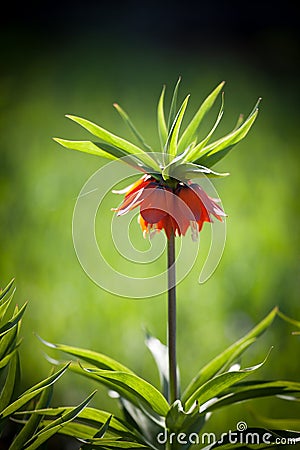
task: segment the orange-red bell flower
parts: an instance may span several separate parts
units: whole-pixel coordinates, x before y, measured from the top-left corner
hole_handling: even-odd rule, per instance
[[[204,222],[212,222],[212,215],[222,222],[222,216],[227,216],[217,203],[217,200],[211,198],[206,193],[198,184],[190,182],[179,182],[172,188],[168,186],[165,182],[158,180],[150,175],[144,175],[138,181],[122,191],[116,191],[125,195],[124,200],[120,207],[115,209],[120,217],[136,207],[140,207],[139,222],[145,236],[148,232],[151,235],[157,231],[164,230],[168,239],[173,234],[176,236],[185,235],[189,227],[191,227],[192,233],[192,238],[196,239],[198,234],[201,230]]]

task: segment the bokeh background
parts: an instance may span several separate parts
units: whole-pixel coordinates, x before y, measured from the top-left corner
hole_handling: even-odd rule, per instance
[[[196,265],[178,288],[178,355],[183,385],[206,362],[248,330],[277,304],[287,315],[300,319],[299,288],[299,97],[298,81],[299,37],[297,29],[296,3],[289,1],[271,6],[266,2],[243,5],[239,2],[202,2],[197,5],[187,2],[127,2],[103,5],[101,1],[24,3],[17,8],[12,3],[1,17],[0,128],[0,237],[1,241],[0,282],[3,287],[12,277],[16,278],[18,304],[30,300],[23,323],[22,363],[24,389],[48,375],[50,367],[43,354],[44,349],[33,332],[52,342],[61,342],[104,352],[128,365],[141,375],[154,382],[159,381],[153,362],[143,343],[145,327],[165,342],[166,302],[165,294],[145,300],[134,300],[118,297],[100,289],[85,274],[77,260],[72,241],[72,215],[77,195],[85,182],[105,162],[98,158],[63,149],[51,140],[53,136],[78,139],[88,136],[63,116],[68,113],[86,117],[129,139],[130,135],[111,105],[116,101],[126,109],[151,145],[157,145],[156,106],[163,83],[169,87],[167,102],[178,75],[182,76],[181,98],[190,91],[192,95],[187,116],[191,117],[199,104],[220,81],[225,80],[225,116],[219,134],[231,131],[240,112],[249,113],[259,96],[262,100],[259,117],[249,135],[218,166],[219,170],[230,171],[231,176],[215,183],[228,216],[227,246],[217,272],[203,285],[198,284],[199,269]],[[269,332],[248,352],[243,361],[244,366],[262,361],[273,344],[271,356],[260,372],[261,377],[299,380],[299,337],[291,335],[293,328],[277,319]],[[252,404],[251,411],[244,405],[216,413],[209,426],[215,433],[232,429],[239,420],[247,420],[249,426],[257,424],[256,413],[282,418],[299,417],[299,407],[282,400],[262,400]],[[54,404],[74,404],[82,400],[94,387],[78,376],[68,374],[57,384]],[[105,390],[100,388],[93,404],[116,412],[116,404],[109,399]],[[111,206],[116,206],[116,198],[111,195]],[[107,219],[114,214],[108,209]]]

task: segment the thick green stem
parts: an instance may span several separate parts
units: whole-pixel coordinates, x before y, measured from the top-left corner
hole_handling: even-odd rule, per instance
[[[165,449],[167,450],[171,450],[172,448],[172,444],[168,441],[167,440]]]
[[[168,241],[168,341],[169,363],[169,398],[171,405],[178,397],[178,387],[177,372],[176,349],[176,279],[175,256],[175,237],[173,233]]]

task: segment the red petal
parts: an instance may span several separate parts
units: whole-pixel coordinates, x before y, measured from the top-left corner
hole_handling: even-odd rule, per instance
[[[221,207],[217,205],[217,204],[199,185],[195,184],[191,184],[191,187],[197,195],[208,213],[214,215],[218,220],[222,221],[222,216],[226,216],[225,212],[223,211]]]
[[[141,205],[140,209],[140,213],[144,220],[151,224],[154,224],[162,220],[167,214],[166,210],[165,189],[157,186],[156,188],[149,187],[145,189],[145,196]]]
[[[180,186],[178,193],[179,198],[184,201],[184,202],[190,210],[187,209],[186,215],[188,215],[188,219],[192,221],[198,221],[203,213],[203,206],[204,206],[201,200],[197,194],[194,190],[187,186]]]
[[[140,205],[143,199],[142,196],[143,192],[143,188],[137,192],[130,195],[131,196],[126,196],[123,202],[119,207],[113,210],[118,211],[118,216],[123,215],[125,214],[136,207]]]
[[[125,197],[127,197],[132,194],[136,192],[141,189],[145,188],[148,184],[152,182],[153,178],[149,175],[144,175],[138,180],[134,183],[130,185],[126,188],[122,190],[116,191],[114,191],[114,193],[123,194],[125,194]]]

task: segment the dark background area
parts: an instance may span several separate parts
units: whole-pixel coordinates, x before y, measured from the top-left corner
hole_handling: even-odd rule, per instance
[[[299,21],[296,1],[276,2],[253,2],[249,3],[212,1],[208,2],[143,2],[135,1],[106,3],[99,1],[78,2],[74,1],[54,2],[44,1],[42,7],[39,2],[26,2],[19,4],[8,2],[5,9],[1,14],[1,25],[3,57],[12,57],[21,58],[14,63],[26,64],[26,51],[41,53],[51,50],[55,53],[70,42],[85,38],[101,39],[103,47],[113,40],[128,46],[129,52],[132,47],[154,46],[160,51],[183,52],[187,55],[194,55],[200,52],[206,56],[225,56],[229,52],[245,58],[252,64],[261,66],[273,76],[283,75],[295,77],[298,66],[299,34]]]

